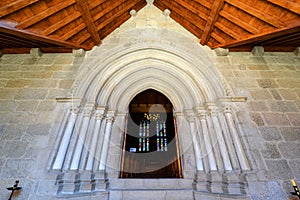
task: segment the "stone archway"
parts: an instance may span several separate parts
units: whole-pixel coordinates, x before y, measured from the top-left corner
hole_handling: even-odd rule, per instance
[[[50,169],[62,171],[60,191],[65,192],[66,184],[77,182],[80,184],[71,189],[77,192],[95,191],[107,191],[106,185],[108,181],[118,178],[122,155],[123,133],[125,129],[125,122],[129,104],[134,96],[147,89],[154,89],[163,94],[173,103],[178,131],[179,147],[182,154],[182,169],[183,177],[192,181],[197,173],[196,190],[203,190],[203,184],[209,192],[231,191],[230,183],[223,185],[224,172],[238,172],[229,175],[235,176],[234,189],[238,188],[234,193],[241,194],[243,189],[240,185],[239,174],[241,170],[246,171],[252,169],[238,135],[240,130],[236,126],[234,122],[234,114],[235,102],[241,99],[230,96],[230,92],[212,63],[207,59],[205,51],[198,46],[193,53],[184,47],[171,45],[167,42],[150,42],[142,40],[138,43],[121,45],[110,49],[108,54],[98,54],[102,57],[92,56],[100,53],[101,48],[94,51],[83,64],[73,89],[72,97],[65,107],[70,106],[70,111],[66,111],[65,119],[61,127],[53,156],[53,161],[50,165]],[[177,34],[172,32],[172,37]],[[91,180],[86,182],[81,180]]]

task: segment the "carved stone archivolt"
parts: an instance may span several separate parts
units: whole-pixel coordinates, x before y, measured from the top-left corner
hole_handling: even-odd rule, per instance
[[[126,124],[126,117],[130,101],[138,94],[147,89],[154,89],[165,95],[172,102],[177,125],[184,178],[194,181],[194,190],[213,193],[218,192],[242,195],[246,194],[246,185],[242,173],[253,170],[240,137],[242,131],[236,124],[235,109],[238,109],[238,104],[243,102],[246,98],[233,96],[228,85],[224,86],[224,82],[211,62],[197,58],[205,56],[205,52],[200,50],[196,52],[203,55],[194,55],[188,54],[181,50],[179,46],[172,46],[155,41],[146,47],[142,41],[141,42],[127,46],[120,46],[99,58],[86,59],[81,68],[82,73],[78,77],[72,95],[80,99],[79,104],[67,110],[59,132],[62,134],[58,137],[49,169],[62,172],[58,177],[59,193],[81,192],[106,191],[109,179],[118,177],[121,163],[123,135]],[[63,102],[66,107],[72,105],[73,97]]]

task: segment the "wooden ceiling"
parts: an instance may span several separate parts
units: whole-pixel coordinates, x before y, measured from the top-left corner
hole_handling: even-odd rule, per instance
[[[147,4],[146,0],[1,0],[0,5],[0,49],[2,53],[29,53],[31,48],[39,48],[44,52],[69,52],[73,49],[83,48],[89,50],[96,46],[101,45],[101,40],[130,18],[130,10],[139,11]],[[250,51],[255,46],[263,46],[266,51],[293,51],[296,47],[300,47],[300,0],[154,0],[154,5],[163,11],[168,8],[171,12],[170,17],[199,38],[202,45],[207,45],[212,49],[220,47],[228,48],[232,51]]]

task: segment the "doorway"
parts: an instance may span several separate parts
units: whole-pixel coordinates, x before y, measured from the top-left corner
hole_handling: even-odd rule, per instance
[[[123,146],[122,164],[120,178],[182,178],[180,158],[178,144],[178,140],[175,119],[173,116],[173,107],[168,98],[156,90],[148,89],[139,94],[130,102],[129,111]]]

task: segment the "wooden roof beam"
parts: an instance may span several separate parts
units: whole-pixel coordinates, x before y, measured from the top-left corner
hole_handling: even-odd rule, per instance
[[[68,24],[80,17],[82,15],[78,12],[76,12],[71,15],[70,15],[65,19],[63,19],[52,25],[45,29],[42,33],[42,34],[47,36],[63,27]]]
[[[17,36],[18,37],[30,40],[35,40],[40,42],[44,42],[50,44],[60,46],[69,48],[73,48],[77,49],[81,48],[79,45],[51,38],[44,36],[38,35],[34,33],[28,31],[16,29],[17,28],[7,26],[7,24],[2,22],[0,22],[0,32],[1,32]]]
[[[206,21],[208,18],[209,16],[205,13],[201,12],[200,13],[198,9],[192,6],[188,3],[184,1],[180,2],[180,5],[186,8],[192,12],[193,13],[197,15],[201,18]]]
[[[277,28],[281,28],[287,26],[283,22],[278,19],[271,16],[263,12],[256,9],[241,2],[236,0],[224,0],[228,3],[236,7],[253,16],[273,26]]]
[[[201,29],[204,30],[204,26],[201,23],[200,19],[201,18],[205,20],[207,20],[208,16],[207,15],[203,13],[201,15],[198,13],[200,12],[196,10],[198,9],[193,8],[195,9],[190,10],[191,6],[190,5],[186,6],[183,2],[181,3],[180,4],[175,1],[171,0],[166,0],[168,1],[164,4],[168,4],[166,5],[171,11],[171,16],[173,11],[179,14],[188,20],[188,21],[196,26]],[[190,14],[191,12],[193,16],[188,15],[186,10],[189,10]],[[172,7],[169,6],[172,5]],[[200,16],[200,18],[198,17]]]
[[[60,3],[56,5],[51,7],[44,11],[25,20],[20,23],[19,24],[17,27],[19,29],[24,29],[46,18],[63,9],[75,3],[76,0],[65,0]]]
[[[210,3],[206,0],[193,0],[196,2],[209,9],[211,9],[212,5],[211,3]]]
[[[236,40],[240,40],[241,38],[241,36],[234,31],[229,28],[221,23],[219,22],[218,22],[214,25],[226,34],[235,39]]]
[[[253,34],[259,34],[259,30],[256,28],[252,26],[238,18],[225,11],[226,10],[221,10],[219,14],[221,16],[235,24],[245,30]]]
[[[15,1],[0,8],[0,18],[4,16],[8,15],[25,7],[38,1],[40,0],[18,0],[16,1]]]
[[[104,9],[93,17],[94,21],[96,21],[106,14],[110,12],[112,11],[110,10],[112,10],[120,5],[121,5],[125,2],[127,1],[125,0],[119,0],[115,1],[115,2],[108,5],[107,4],[107,9]],[[128,4],[133,4],[132,2]],[[106,1],[105,3],[107,3]]]
[[[114,12],[114,16],[109,18],[110,19],[107,19],[103,22],[97,26],[97,31],[99,31],[103,28],[110,23],[114,21],[120,16],[123,14],[124,10],[129,10],[137,4],[136,2],[132,2],[128,3],[125,3],[122,8],[123,9],[115,10],[117,11],[110,10],[110,12]],[[114,9],[118,8],[118,6],[114,8]],[[122,6],[122,4],[118,5],[121,6]],[[129,16],[129,11],[128,14]]]
[[[212,48],[219,48],[217,47],[226,48],[230,48],[239,46],[255,42],[267,40],[275,37],[279,37],[287,34],[291,34],[300,31],[300,22],[298,19],[290,22],[289,23],[290,25],[286,27],[279,29],[256,35],[253,35],[244,39],[243,39],[236,41],[232,41],[225,43],[213,46]]]
[[[205,26],[204,31],[201,38],[200,43],[203,45],[205,45],[207,42],[212,31],[214,27],[214,25],[217,20],[219,16],[219,12],[223,6],[224,4],[224,0],[215,0],[214,2]]]
[[[284,8],[297,14],[300,15],[300,4],[295,2],[293,2],[289,0],[267,0],[267,1],[272,3],[283,8]]]
[[[92,39],[96,45],[100,45],[101,44],[101,40],[99,35],[96,29],[95,24],[95,23],[92,17],[89,9],[87,4],[85,0],[77,0],[77,4],[76,4],[83,18],[86,25],[88,31],[91,36]]]

